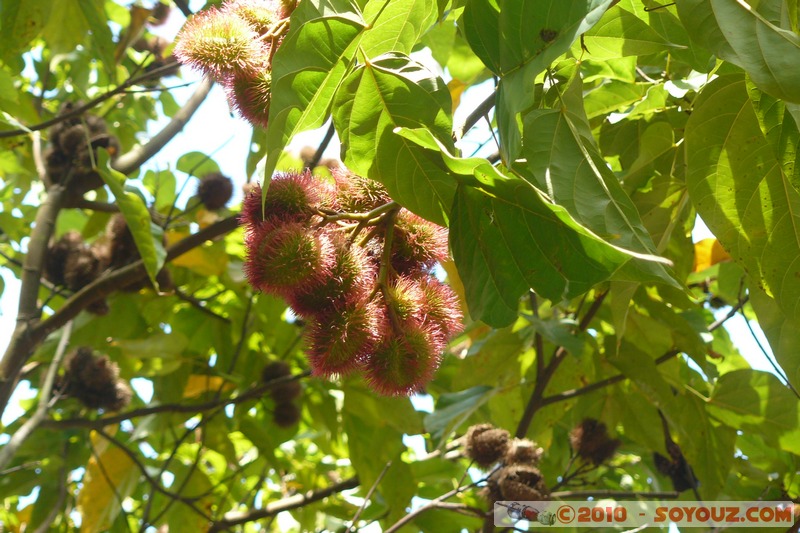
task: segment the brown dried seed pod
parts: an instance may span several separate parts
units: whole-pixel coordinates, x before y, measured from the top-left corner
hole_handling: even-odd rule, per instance
[[[504,469],[498,483],[503,498],[507,500],[526,501],[537,501],[546,499],[548,491],[540,471],[534,467],[529,465],[512,465]]]
[[[273,419],[276,425],[283,428],[291,427],[299,422],[301,415],[301,411],[298,406],[291,402],[284,403],[277,403],[273,411]]]
[[[116,411],[127,405],[133,395],[127,384],[119,379],[119,367],[104,355],[96,356],[90,348],[80,347],[68,358],[64,390],[66,394],[76,398],[89,408],[110,411]]]
[[[207,210],[214,211],[222,208],[230,201],[233,190],[233,184],[230,178],[218,172],[213,172],[202,177],[197,190],[197,194]]]
[[[570,444],[579,457],[596,465],[602,464],[612,457],[621,443],[619,440],[611,438],[607,433],[607,429],[604,423],[594,419],[586,418],[570,432]]]
[[[291,374],[290,366],[285,361],[273,361],[264,366],[261,374],[261,378],[264,383],[283,377],[287,376]]]
[[[299,397],[302,392],[302,387],[298,380],[293,380],[277,384],[271,387],[269,391],[271,398],[277,403],[287,403]]]
[[[514,438],[510,445],[507,453],[504,458],[505,465],[524,464],[529,464],[534,465],[538,463],[543,454],[543,448],[539,447],[533,442],[528,439],[524,439]]]
[[[509,432],[505,430],[495,428],[490,424],[481,424],[470,427],[466,435],[466,447],[465,452],[467,456],[480,466],[486,468],[497,462],[507,453],[509,445]]]

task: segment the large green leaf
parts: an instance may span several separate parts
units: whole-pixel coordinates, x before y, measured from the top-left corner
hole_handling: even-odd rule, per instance
[[[633,55],[645,55],[657,53],[676,46],[670,43],[643,20],[618,4],[608,9],[598,23],[585,34],[583,44],[593,57],[599,59],[610,59]]]
[[[141,197],[125,188],[126,176],[110,167],[107,151],[99,149],[97,171],[115,196],[116,203],[124,217],[131,232],[149,277],[155,287],[158,287],[157,276],[164,264],[166,256],[166,252],[162,243],[163,229],[159,226],[152,222],[148,209]]]
[[[748,97],[744,77],[739,74],[716,79],[702,91],[686,127],[687,180],[690,196],[699,213],[727,251],[776,301],[788,318],[795,321],[800,320],[800,210],[800,194],[792,186],[769,141],[764,137],[752,102]]]
[[[757,287],[752,285],[749,289],[750,301],[758,319],[758,324],[767,338],[775,358],[782,368],[789,381],[795,388],[800,389],[800,322],[788,319],[777,305],[774,300]]]
[[[576,115],[563,108],[558,110],[533,110],[524,116],[523,152],[538,187],[547,192],[552,201],[566,209],[578,223],[588,228],[615,246],[646,254],[655,254],[655,247],[641,220],[635,206],[601,156],[586,122],[585,116]],[[662,263],[640,262],[636,276],[638,280],[656,279],[675,284]],[[580,88],[579,80],[575,88]]]
[[[353,171],[383,183],[392,197],[405,207],[428,219],[441,224],[446,223],[456,184],[436,157],[412,142],[393,133],[395,127],[417,128],[421,126],[429,128],[439,139],[451,145],[451,101],[446,85],[423,66],[402,54],[391,53],[379,57],[353,71],[343,83],[336,96],[334,107],[334,123],[340,136],[345,163]]]
[[[733,429],[754,431],[765,437],[769,442],[776,443],[783,434],[795,430],[798,425],[798,402],[794,394],[773,375],[769,373],[747,369],[743,369],[726,373],[719,378],[707,406],[709,413]],[[800,452],[800,444],[787,451]]]
[[[33,38],[37,36],[46,24],[53,6],[51,0],[3,0],[0,4],[0,53],[3,60],[7,63],[12,63],[15,59],[16,54],[23,50]]]
[[[497,112],[498,125],[501,139],[501,151],[506,161],[515,161],[520,144],[520,133],[516,122],[518,113],[533,104],[533,88],[535,77],[560,55],[567,51],[574,41],[598,22],[613,0],[587,0],[566,2],[559,0],[467,0],[460,25],[469,43],[475,52],[500,79]]]
[[[366,6],[363,13],[364,19],[371,22],[369,28],[365,33],[361,41],[361,49],[368,59],[388,52],[395,52],[410,53],[419,38],[437,18],[438,12],[435,0],[372,0]]]
[[[692,38],[714,52],[717,56],[746,70],[758,87],[772,96],[800,104],[800,36],[793,30],[791,20],[779,21],[762,13],[779,13],[789,6],[784,0],[762,0],[758,2],[741,0],[677,0],[678,13]]]
[[[526,181],[504,175],[484,159],[461,159],[453,157],[429,132],[422,130],[402,130],[398,133],[430,149],[439,151],[450,169],[461,178],[452,213],[450,237],[454,258],[465,288],[467,302],[472,316],[496,327],[508,325],[516,319],[519,298],[530,288],[546,298],[556,301],[571,299],[586,292],[596,284],[607,279],[633,257],[656,262],[664,260],[613,246],[579,224],[566,209],[547,200],[538,189]]]
[[[333,95],[352,64],[361,36],[366,24],[352,3],[346,0],[308,0],[300,3],[292,15],[290,31],[274,56],[272,67],[272,97],[266,140],[268,147],[265,171],[265,185],[268,183],[284,149],[296,133],[322,126],[327,120]]]

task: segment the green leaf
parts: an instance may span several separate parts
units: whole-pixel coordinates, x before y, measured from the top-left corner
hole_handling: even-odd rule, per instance
[[[92,35],[92,49],[96,56],[101,60],[106,73],[112,81],[116,79],[116,63],[114,57],[115,44],[113,38],[104,9],[104,0],[81,0],[78,2]]]
[[[788,319],[773,299],[752,283],[749,289],[750,302],[758,319],[758,323],[768,340],[775,358],[783,370],[789,381],[796,389],[800,389],[800,322]]]
[[[185,173],[190,176],[201,177],[209,173],[220,172],[218,164],[208,155],[204,153],[196,151],[192,151],[182,155],[178,159],[176,163],[176,170]]]
[[[108,153],[103,149],[98,149],[97,153],[98,161],[97,171],[115,196],[116,202],[128,225],[145,266],[148,275],[154,286],[158,288],[157,276],[164,264],[167,255],[162,243],[163,229],[152,222],[146,205],[139,195],[125,190],[126,176],[110,167]]]
[[[368,59],[388,52],[401,52],[406,54],[410,53],[421,35],[431,26],[438,16],[437,7],[435,0],[371,0],[364,9],[363,18],[370,22],[369,29],[365,31],[361,43],[361,48]]]
[[[3,0],[0,4],[0,53],[6,63],[13,64],[16,55],[26,47],[31,40],[37,36],[46,24],[53,7],[51,0]]]
[[[800,110],[800,105],[786,103],[762,92],[748,79],[747,89],[759,122],[762,131],[774,150],[776,157],[781,163],[784,174],[796,191],[800,192],[800,165],[797,165],[797,157],[800,152],[800,133],[797,122],[791,114]]]
[[[624,9],[619,4],[608,10],[599,21],[584,36],[583,44],[594,59],[610,59],[634,55],[645,55],[657,53],[675,46],[667,41],[644,21],[632,13]]]
[[[268,149],[265,166],[264,195],[272,174],[284,149],[295,134],[322,126],[327,119],[334,94],[352,64],[361,37],[366,24],[352,3],[346,0],[308,0],[300,3],[291,18],[291,29],[274,56],[272,66],[272,96],[266,142]]]
[[[676,4],[680,18],[694,40],[711,50],[719,57],[746,70],[760,89],[773,96],[794,103],[800,103],[800,36],[790,27],[779,27],[762,15],[759,10],[780,10],[784,4],[783,0],[763,0],[756,2],[751,0],[749,4],[743,0],[677,0]]]
[[[434,411],[424,418],[425,429],[431,434],[432,440],[437,444],[437,448],[443,446],[450,434],[454,431],[495,394],[496,388],[487,386],[478,386],[462,391],[442,394],[438,399]]]
[[[743,369],[726,373],[718,379],[707,407],[710,414],[730,427],[739,430],[747,430],[756,432],[764,436],[768,442],[776,443],[781,435],[798,427],[798,402],[793,393],[772,374],[755,370]],[[787,450],[796,453],[800,450],[800,446],[796,446],[794,450]]]
[[[337,94],[334,106],[334,123],[341,140],[345,163],[352,171],[383,183],[392,197],[405,207],[423,217],[440,224],[446,223],[456,184],[436,157],[393,131],[398,126],[410,128],[427,127],[441,140],[451,145],[451,105],[449,92],[443,81],[428,71],[425,67],[402,54],[392,53],[381,56],[358,68],[346,78]]]
[[[568,300],[587,292],[596,284],[607,279],[633,257],[652,262],[665,261],[656,257],[618,248],[606,242],[574,220],[564,208],[547,200],[538,189],[526,181],[504,175],[484,159],[473,158],[467,159],[454,158],[428,131],[400,129],[398,133],[430,149],[439,151],[451,171],[461,176],[452,214],[450,237],[454,258],[464,285],[471,316],[495,327],[509,326],[516,318],[519,298],[531,287],[541,296],[555,301]]]
[[[533,110],[524,117],[523,152],[538,187],[544,190],[555,203],[566,208],[576,221],[616,246],[645,254],[655,254],[655,247],[640,218],[635,206],[605,162],[597,149],[585,118],[563,110]],[[658,280],[678,286],[662,264],[637,261],[633,281]],[[581,86],[578,79],[576,89]]]
[[[771,145],[763,135],[752,102],[748,97],[744,76],[734,75],[719,78],[703,89],[686,126],[687,182],[691,199],[705,222],[728,252],[775,300],[790,320],[800,320],[800,210],[800,193],[792,187]]]
[[[505,161],[516,161],[520,142],[519,128],[516,123],[518,113],[532,105],[534,80],[549,64],[569,49],[574,41],[598,22],[613,0],[586,0],[566,2],[559,0],[549,0],[534,2],[527,0],[468,0],[460,25],[474,51],[494,73],[500,77],[497,105],[497,118],[501,141],[500,149]]]

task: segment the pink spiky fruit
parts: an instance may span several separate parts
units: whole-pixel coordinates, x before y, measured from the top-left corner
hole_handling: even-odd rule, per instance
[[[372,302],[362,299],[347,302],[314,319],[311,323],[307,337],[309,361],[313,374],[323,376],[346,375],[358,368],[373,351],[378,340],[378,327],[381,318],[379,308]]]
[[[234,76],[245,76],[257,74],[264,66],[268,57],[268,49],[247,21],[236,15],[212,7],[193,16],[187,22],[176,38],[175,56],[183,63],[200,70],[219,80]]]
[[[266,128],[268,124],[269,112],[271,100],[271,85],[272,81],[271,72],[266,69],[261,69],[257,74],[244,76],[237,76],[225,81],[224,85],[230,103],[237,111],[240,116],[255,126]]]
[[[289,295],[287,299],[295,313],[304,317],[312,317],[327,313],[335,307],[340,306],[346,301],[360,301],[366,299],[374,290],[377,273],[377,266],[362,247],[350,245],[344,236],[338,233],[328,234],[334,246],[334,258],[330,270],[315,280],[317,282],[308,284]]]
[[[246,196],[243,203],[240,219],[248,232],[266,226],[270,229],[283,224],[294,222],[308,223],[318,208],[330,202],[331,189],[329,185],[307,172],[290,172],[279,174],[272,178],[262,209],[262,187],[256,184]]]
[[[443,333],[448,340],[463,331],[463,316],[458,298],[452,288],[448,285],[431,276],[426,276],[420,280],[420,288],[423,294],[422,312],[426,319],[434,323]]]
[[[300,223],[295,222],[280,226],[270,231],[260,230],[250,235],[246,242],[247,254],[244,266],[245,275],[253,287],[265,292],[284,296],[328,273],[333,261],[333,247],[327,236],[318,231],[311,230]]]
[[[226,2],[223,7],[223,11],[234,15],[242,19],[249,24],[252,29],[260,36],[267,34],[272,28],[282,17],[282,6],[270,0],[237,0],[230,2]]]
[[[393,234],[392,249],[392,266],[399,274],[406,274],[430,270],[436,262],[445,260],[449,257],[448,246],[448,234],[446,229],[403,209],[398,214]]]
[[[393,327],[384,330],[384,335],[365,365],[365,376],[371,387],[380,394],[392,396],[411,394],[420,390],[429,382],[440,363],[441,348],[440,344],[441,332],[420,324],[409,323],[401,325],[399,331]]]

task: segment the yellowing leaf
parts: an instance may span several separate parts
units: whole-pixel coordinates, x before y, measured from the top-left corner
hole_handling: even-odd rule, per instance
[[[201,375],[194,374],[189,376],[183,394],[183,398],[188,398],[198,396],[208,391],[227,390],[234,388],[234,384],[226,381],[222,378],[217,376]]]
[[[218,275],[224,272],[227,267],[227,255],[221,250],[215,250],[212,245],[199,246],[171,261],[173,265],[184,267],[204,276]],[[165,235],[168,247],[188,236],[189,232],[167,231]]]
[[[460,103],[461,97],[464,92],[469,86],[459,79],[452,79],[447,85],[449,91],[451,96],[452,102],[452,111],[454,114]]]
[[[81,517],[81,533],[92,533],[107,530],[120,512],[122,500],[131,494],[139,479],[139,472],[134,462],[118,447],[103,440],[106,449],[100,451],[94,447],[97,454],[92,456],[87,464],[83,480],[83,486],[78,496],[77,504]]]
[[[728,261],[732,258],[722,247],[717,239],[713,238],[706,238],[694,244],[695,254],[694,272],[700,272],[720,262]]]
[[[30,504],[25,507],[16,513],[16,518],[18,522],[17,524],[9,523],[8,525],[10,533],[19,533],[27,530],[31,520],[33,507],[33,504]],[[27,527],[22,528],[23,524]]]

